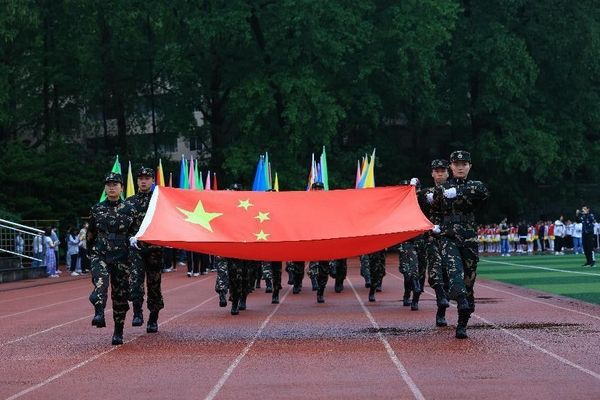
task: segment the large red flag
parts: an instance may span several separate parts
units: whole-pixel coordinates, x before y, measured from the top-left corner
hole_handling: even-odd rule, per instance
[[[323,260],[343,258],[370,253],[404,241],[432,228],[431,224],[418,207],[414,186],[398,186],[377,188],[322,191],[272,192],[231,191],[191,191],[162,187],[155,187],[148,211],[140,229],[136,236],[139,240],[158,245],[242,259],[271,261],[302,260]]]

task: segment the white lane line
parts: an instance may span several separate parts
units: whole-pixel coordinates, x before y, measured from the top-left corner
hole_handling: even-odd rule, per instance
[[[495,288],[481,283],[477,283],[477,286],[481,287],[513,296],[519,298],[544,305],[582,315],[599,320],[600,320],[600,317],[590,314],[569,308],[556,305],[546,302],[534,299],[507,291]]]
[[[62,327],[82,320],[92,318],[94,314],[91,314],[86,316],[73,320],[57,325],[51,327],[40,331],[35,332],[31,334],[19,337],[10,341],[4,343],[0,343],[0,348],[10,344],[18,342],[40,335]],[[208,277],[194,282],[183,285],[165,291],[162,293],[168,293],[202,282],[208,280]],[[107,314],[112,312],[112,309],[106,311]]]
[[[242,351],[231,364],[212,389],[209,393],[205,398],[205,400],[210,400],[214,399],[238,365],[245,356],[249,351],[258,338],[265,328],[270,321],[273,316],[279,309],[281,305],[285,300],[291,289],[288,287],[287,291],[281,299],[280,303],[276,306],[274,310],[270,313],[262,323],[258,330],[252,339],[245,347]]]
[[[600,274],[594,273],[575,271],[564,270],[546,267],[534,266],[520,264],[505,262],[498,261],[494,261],[482,259],[479,263],[490,263],[507,265],[533,269],[537,269],[551,271],[564,273],[571,274],[576,274],[590,276],[595,276],[600,277]]]
[[[504,333],[513,337],[525,344],[557,360],[562,363],[572,367],[593,377],[600,380],[600,374],[599,374],[584,367],[554,353],[517,334],[512,332],[474,313],[472,315],[486,324],[491,326],[503,332]],[[425,293],[435,298],[435,294],[426,290]],[[401,278],[392,273],[391,272],[390,274],[398,279]],[[451,303],[452,308],[456,306]]]
[[[0,305],[11,302],[20,301],[27,299],[43,296],[50,297],[55,294],[67,291],[73,291],[75,288],[69,288],[48,292],[35,294],[33,295],[14,298],[6,299],[0,301]],[[9,293],[13,291],[24,290],[28,288],[23,288],[21,289],[16,289],[8,291],[0,292],[0,295],[4,293]],[[47,286],[45,285],[39,285],[31,287],[38,289],[42,286]],[[78,279],[71,281],[68,281],[71,282],[77,281],[82,279]]]
[[[38,389],[60,378],[101,357],[102,356],[120,348],[122,346],[112,346],[112,347],[87,359],[72,367],[62,371],[39,383],[26,389],[7,398],[6,400],[13,400],[22,397],[22,396]],[[218,296],[214,295],[206,300],[191,308],[166,320],[158,325],[161,326],[177,318],[190,312],[215,299]],[[141,333],[124,342],[124,344],[131,343],[146,333]]]
[[[420,400],[424,400],[425,398],[417,386],[408,373],[406,369],[395,353],[391,346],[385,337],[380,331],[380,327],[372,315],[363,302],[349,278],[347,276],[347,280],[355,296],[372,325],[377,331],[378,337],[384,346],[391,360],[398,370],[401,376],[410,389],[416,399]]]
[[[75,301],[76,301],[87,298],[89,296],[82,296],[72,299],[63,301],[50,304],[43,306],[30,309],[18,312],[11,314],[4,315],[0,315],[0,319],[6,318],[14,316],[21,315],[26,313],[44,309]]]

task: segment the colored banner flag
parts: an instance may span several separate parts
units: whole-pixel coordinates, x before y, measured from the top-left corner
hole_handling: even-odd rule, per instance
[[[196,190],[204,190],[203,182],[201,178],[201,173],[199,173],[198,165],[198,161],[195,162],[194,171],[194,177],[196,184]]]
[[[273,193],[242,191],[189,191],[157,187],[153,193],[148,211],[136,236],[139,240],[153,244],[240,259],[274,261],[299,260],[328,260],[368,254],[412,238],[433,227],[420,210],[413,185],[362,190],[298,191]]]
[[[217,172],[213,173],[213,179],[212,186],[212,190],[218,190],[217,176],[216,173]]]
[[[326,154],[325,146],[323,146],[323,150],[320,159],[321,176],[322,182],[324,185],[324,190],[329,190],[328,175],[327,161]]]
[[[183,154],[181,160],[180,165],[179,186],[179,188],[183,189],[187,189],[186,182],[186,177],[187,173],[185,160]]]
[[[370,162],[369,162],[365,181],[363,188],[374,188],[375,186],[374,170],[375,158],[375,150],[374,148],[371,158]]]
[[[279,192],[279,186],[278,175],[276,171],[275,176],[275,178],[273,186],[273,189],[278,192]]]
[[[189,189],[194,190],[196,189],[196,185],[194,169],[194,159],[192,158],[190,158],[189,170],[188,179],[189,185]]]
[[[128,198],[134,195],[135,195],[135,190],[133,177],[132,172],[132,168],[131,163],[129,160],[128,167],[127,181],[126,194],[126,198]]]
[[[173,179],[172,172],[170,172],[169,175],[169,187],[173,187]]]
[[[163,168],[161,159],[159,159],[159,164],[157,168],[156,179],[156,185],[164,187],[165,185],[165,181]]]
[[[116,173],[118,173],[122,175],[120,162],[119,161],[119,156],[117,155],[111,171],[111,172]],[[104,201],[106,198],[106,194],[104,190],[103,190],[101,195],[100,202]],[[124,198],[123,193],[121,193],[121,197],[122,199]]]
[[[210,191],[211,189],[211,176],[210,169],[207,173],[206,183],[205,185],[205,189],[206,191]]]

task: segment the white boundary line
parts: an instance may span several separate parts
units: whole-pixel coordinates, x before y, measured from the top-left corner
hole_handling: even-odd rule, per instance
[[[417,386],[408,373],[406,369],[395,353],[391,346],[385,337],[380,331],[380,327],[372,315],[363,302],[349,278],[347,276],[347,280],[351,288],[361,307],[374,328],[377,330],[377,334],[379,339],[382,343],[387,352],[389,357],[400,373],[401,377],[408,386],[416,399],[420,400],[424,400],[425,398]]]
[[[89,296],[82,296],[76,298],[46,305],[18,312],[12,314],[0,315],[0,319],[6,318],[23,314],[51,307],[83,299],[87,298]]]
[[[279,309],[282,303],[283,303],[290,292],[291,289],[288,287],[286,292],[282,298],[280,302],[270,314],[266,318],[262,323],[257,331],[249,343],[245,347],[242,351],[230,365],[209,393],[205,398],[205,400],[210,400],[214,399],[226,382],[235,369],[251,348],[265,328],[270,321],[272,317]]]
[[[66,288],[62,289],[53,291],[45,293],[39,293],[28,296],[0,300],[0,305],[7,303],[33,298],[43,296],[50,296],[59,293],[67,291],[73,291],[73,288]],[[50,286],[48,285],[37,285],[35,286],[30,286],[21,288],[17,288],[1,292],[0,291],[0,295],[3,293],[9,293],[15,291],[23,290],[28,289],[38,289],[42,286]],[[81,279],[75,279],[69,281],[61,282],[59,281],[55,283],[67,283],[76,281]]]
[[[482,263],[488,262],[487,263],[501,264],[520,267],[534,269],[538,269],[559,272],[563,273],[576,274],[590,276],[595,276],[600,277],[600,274],[584,272],[576,271],[572,271],[557,269],[546,267],[533,266],[513,263],[498,261],[494,261],[482,259],[479,261]]]
[[[525,344],[557,360],[562,363],[572,367],[593,377],[600,381],[600,374],[599,374],[584,367],[571,361],[552,352],[536,344],[531,341],[516,334],[474,313],[472,315],[487,324],[501,331],[506,334],[515,338]],[[431,296],[434,297],[436,295],[428,291],[424,292]],[[399,279],[401,278],[392,273],[389,274],[395,277],[395,278]],[[452,308],[456,305],[451,304]]]
[[[13,400],[40,388],[83,366],[99,358],[104,355],[120,348],[122,346],[112,346],[112,347],[83,361],[76,365],[60,372],[43,381],[9,397],[5,400]],[[159,324],[161,326],[200,307],[216,298],[218,296],[214,295],[195,306],[185,311],[170,318]],[[126,344],[134,341],[146,333],[141,333],[124,342]]]
[[[35,332],[31,334],[19,337],[10,341],[4,343],[0,343],[0,348],[10,344],[22,341],[41,334],[45,333],[82,320],[93,317],[93,314],[91,314],[86,316],[73,320],[39,331]],[[204,278],[195,282],[188,283],[165,291],[162,293],[169,293],[173,291],[193,285],[208,280],[208,278]],[[111,313],[112,309],[106,311],[106,313]]]

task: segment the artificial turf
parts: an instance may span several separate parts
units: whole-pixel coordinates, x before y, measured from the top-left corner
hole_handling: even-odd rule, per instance
[[[478,277],[489,279],[526,287],[546,292],[570,297],[592,303],[600,304],[600,263],[593,268],[581,266],[586,262],[583,255],[563,255],[559,256],[549,255],[540,256],[536,255],[518,255],[510,257],[501,257],[495,256],[481,257],[477,271]]]

